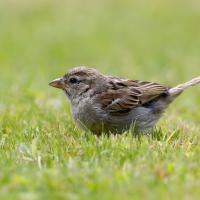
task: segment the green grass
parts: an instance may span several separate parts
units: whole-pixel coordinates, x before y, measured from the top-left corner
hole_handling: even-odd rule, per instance
[[[195,87],[187,91],[173,103],[157,126],[157,131],[151,136],[143,136],[135,139],[131,133],[115,136],[105,136],[97,137],[76,129],[70,114],[69,105],[62,93],[47,86],[49,81],[61,75],[70,68],[77,65],[93,66],[105,73],[136,79],[150,80],[169,85],[180,83],[200,74],[200,3],[196,0],[173,0],[165,1],[158,0],[148,1],[142,0],[126,1],[118,0],[54,1],[40,1],[6,0],[0,2],[0,149],[0,199],[73,199],[175,199],[199,199],[200,189],[200,87]]]

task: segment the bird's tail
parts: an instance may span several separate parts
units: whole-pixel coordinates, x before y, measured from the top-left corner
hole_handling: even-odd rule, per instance
[[[179,94],[186,89],[190,87],[195,85],[200,84],[200,76],[198,77],[197,77],[185,83],[177,85],[178,86],[172,87],[173,88],[169,89],[169,92],[170,96],[175,96]]]

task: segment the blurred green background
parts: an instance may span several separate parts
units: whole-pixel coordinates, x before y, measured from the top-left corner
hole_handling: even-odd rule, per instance
[[[60,1],[30,0],[9,0],[0,2],[0,82],[1,80],[0,89],[6,102],[12,97],[18,98],[24,95],[23,90],[39,91],[45,95],[51,90],[47,86],[48,81],[56,77],[61,75],[70,68],[80,65],[95,67],[105,73],[136,79],[157,81],[164,84],[171,85],[182,82],[200,74],[200,3],[196,0],[171,1],[152,0],[154,1],[137,0],[131,1],[113,0],[91,1],[93,0],[80,1],[64,0]]]
[[[154,0],[150,1],[144,0],[62,0],[58,1],[48,0],[0,0],[0,7],[0,138],[0,160],[0,184],[2,188],[0,192],[2,198],[36,199],[40,197],[65,198],[65,191],[69,190],[69,199],[80,199],[84,198],[101,199],[101,190],[105,191],[104,198],[132,198],[132,187],[136,189],[135,197],[141,198],[147,196],[155,199],[157,194],[165,196],[167,192],[175,195],[175,199],[182,197],[188,199],[197,197],[199,182],[194,182],[199,175],[199,137],[194,140],[197,144],[190,154],[195,157],[181,157],[180,155],[187,153],[192,133],[198,136],[200,117],[200,90],[198,86],[185,92],[170,108],[159,124],[169,136],[174,129],[180,131],[180,136],[185,138],[187,150],[180,150],[178,145],[177,153],[171,146],[168,159],[170,160],[169,171],[177,164],[181,169],[168,180],[172,188],[163,185],[163,180],[159,181],[152,178],[158,172],[155,160],[150,161],[151,154],[146,154],[149,150],[145,147],[155,142],[156,148],[160,149],[158,141],[145,142],[138,152],[147,156],[135,163],[125,157],[121,158],[121,153],[116,150],[115,161],[102,161],[100,157],[102,152],[108,160],[113,158],[113,154],[109,154],[110,145],[104,146],[100,149],[96,149],[93,137],[89,151],[87,139],[81,138],[74,126],[69,113],[69,107],[63,94],[47,85],[49,81],[60,76],[69,69],[75,66],[82,65],[96,68],[105,73],[133,79],[149,80],[167,85],[174,85],[200,75],[200,0]],[[141,177],[141,181],[135,180],[123,171],[124,167],[127,163],[134,167],[138,162],[136,169],[127,167],[128,173],[132,170]],[[65,153],[75,149],[86,153],[85,157],[75,153],[66,158]],[[71,176],[66,184],[62,174],[72,173],[73,178],[83,180],[77,183]],[[116,141],[116,149],[125,148],[121,142],[122,138]],[[93,168],[93,162],[90,150],[96,153],[96,164]],[[70,166],[75,162],[79,167],[72,172]],[[102,144],[112,143],[112,139],[105,140],[101,138]],[[165,165],[161,156],[157,161],[160,166]],[[87,176],[83,178],[78,172],[81,168]],[[45,169],[39,172],[40,167],[40,158]],[[184,177],[185,172],[189,172],[189,179]],[[86,163],[92,169],[86,172]],[[185,165],[190,162],[194,164],[193,167]],[[109,190],[117,192],[113,197]],[[87,189],[76,190],[88,185]],[[118,163],[113,171],[108,171],[114,166]],[[33,184],[36,176],[39,182]],[[125,182],[130,186],[124,189]],[[130,151],[137,151],[134,146]],[[124,136],[126,141],[132,140]],[[181,141],[175,139],[173,144],[177,142]],[[103,182],[98,178],[104,177]],[[151,174],[151,168],[155,173]],[[191,187],[186,184],[187,180]],[[153,189],[155,194],[150,193]],[[70,167],[65,169],[64,165]],[[70,138],[76,136],[74,140]]]

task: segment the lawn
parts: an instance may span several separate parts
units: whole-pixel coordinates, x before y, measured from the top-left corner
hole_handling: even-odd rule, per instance
[[[150,136],[142,136],[136,139],[131,132],[120,135],[103,136],[98,137],[77,129],[70,114],[69,103],[61,92],[48,86],[49,81],[60,76],[69,69],[78,65],[84,65],[97,68],[104,73],[135,79],[154,81],[167,85],[175,85],[200,75],[200,2],[196,0],[170,0],[166,1],[156,0],[149,1],[141,0],[84,0],[53,1],[45,0],[2,0],[0,4],[0,199],[4,200],[11,199],[30,200],[41,199],[70,199],[74,200],[85,199],[110,199],[182,199],[187,200],[199,199],[200,191],[200,85],[192,88],[183,93],[170,107],[157,125],[157,130]]]

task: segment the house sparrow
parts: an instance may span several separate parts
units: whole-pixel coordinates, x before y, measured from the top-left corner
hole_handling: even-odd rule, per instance
[[[175,87],[167,87],[156,83],[144,81],[123,79],[117,77],[104,75],[99,72],[95,69],[83,67],[75,67],[63,76],[50,82],[49,85],[63,90],[70,102],[71,110],[72,114],[77,125],[85,130],[89,130],[96,134],[101,134],[102,132],[109,133],[121,133],[133,127],[136,134],[143,133],[150,133],[154,126],[170,103],[184,90],[189,87],[200,83],[200,76],[188,82],[179,85]]]

